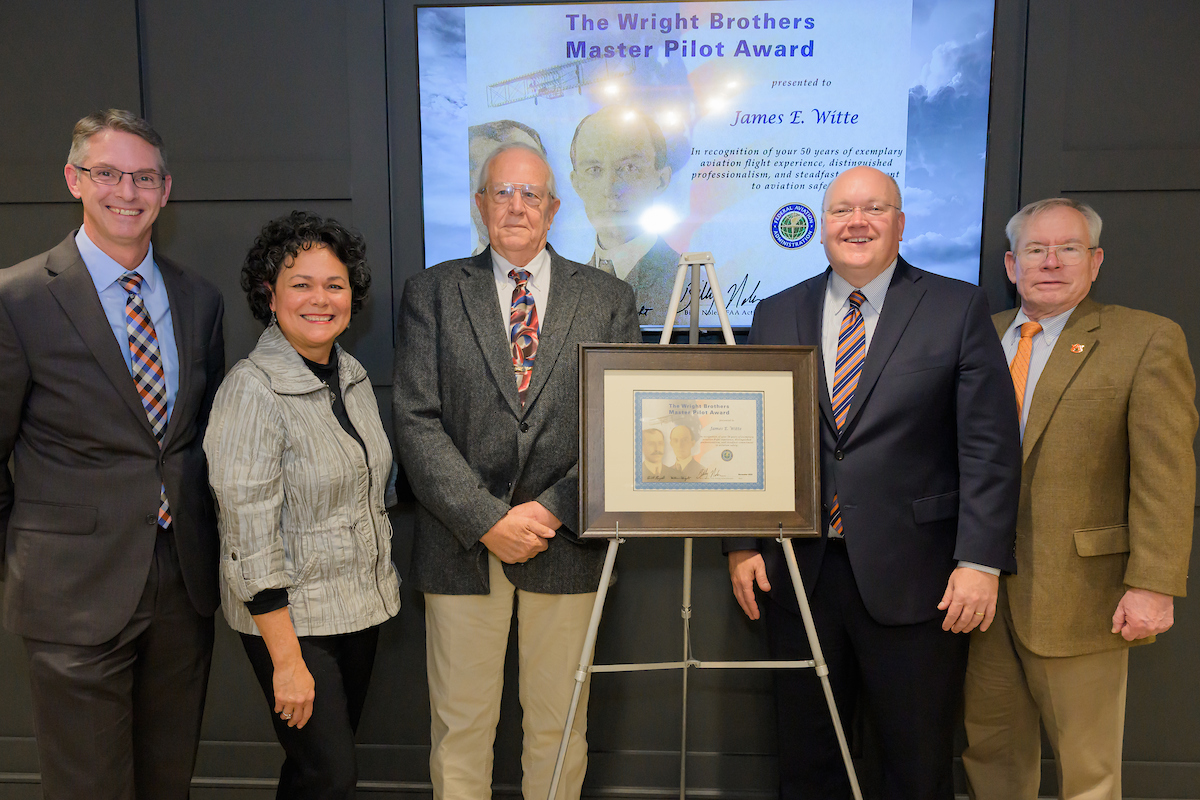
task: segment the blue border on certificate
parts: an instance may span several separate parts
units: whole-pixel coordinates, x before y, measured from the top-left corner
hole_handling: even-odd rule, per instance
[[[675,491],[751,491],[763,489],[765,478],[763,393],[759,392],[652,391],[634,391],[635,437],[633,474],[635,490]],[[690,481],[664,482],[643,480],[642,473],[642,400],[664,400],[755,400],[755,408],[757,476],[757,482]]]

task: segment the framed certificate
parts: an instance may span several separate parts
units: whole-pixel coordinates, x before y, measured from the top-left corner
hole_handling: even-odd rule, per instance
[[[816,347],[639,345],[582,345],[580,353],[581,408],[580,515],[583,537],[639,536],[817,536],[819,523],[817,397],[817,352]]]

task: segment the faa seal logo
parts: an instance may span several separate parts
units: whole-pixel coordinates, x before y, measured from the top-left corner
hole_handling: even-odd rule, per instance
[[[801,203],[793,203],[784,206],[777,211],[773,218],[771,228],[773,237],[777,244],[785,249],[797,249],[802,247],[810,241],[816,231],[816,224],[815,217],[811,209]]]
[[[721,456],[722,460],[728,462],[732,460],[733,455],[732,450],[726,449],[722,451]]]

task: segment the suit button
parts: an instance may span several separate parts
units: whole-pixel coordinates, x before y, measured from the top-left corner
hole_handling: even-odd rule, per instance
[[[157,521],[157,514],[147,514],[145,518],[145,523],[148,525],[154,525]]]
[[[530,425],[526,422],[522,422],[519,427],[519,430],[523,433],[528,432]]]
[[[843,460],[844,456],[843,451],[839,449],[835,451],[834,455],[835,459],[839,461]]]

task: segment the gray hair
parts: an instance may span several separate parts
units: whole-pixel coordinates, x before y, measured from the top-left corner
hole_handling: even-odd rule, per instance
[[[875,170],[886,177],[894,190],[897,201],[896,205],[898,211],[902,209],[903,202],[900,188],[895,178],[890,175],[879,170]],[[826,188],[822,198],[821,208],[823,214],[827,209],[827,193],[837,179],[836,177]],[[836,176],[840,178],[843,173],[855,167],[851,167]],[[857,166],[865,166],[863,165],[854,165]]]
[[[82,165],[87,158],[90,138],[106,130],[113,130],[133,134],[143,139],[157,149],[160,170],[164,175],[168,174],[164,147],[162,138],[146,121],[131,112],[120,109],[109,109],[104,111],[92,113],[79,120],[74,127],[67,162],[73,165]]]
[[[555,176],[552,168],[543,152],[538,149],[523,142],[510,141],[502,144],[491,153],[481,166],[477,180],[476,190],[477,194],[484,192],[488,181],[491,163],[501,154],[513,150],[523,150],[536,156],[545,166],[548,175],[546,188],[551,199],[557,199]]]
[[[1008,221],[1005,230],[1012,251],[1016,251],[1018,242],[1028,221],[1039,213],[1054,208],[1063,207],[1075,210],[1084,216],[1088,227],[1090,247],[1098,247],[1102,228],[1102,219],[1094,209],[1085,203],[1070,198],[1058,197],[1044,199],[1027,204]]]

